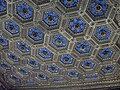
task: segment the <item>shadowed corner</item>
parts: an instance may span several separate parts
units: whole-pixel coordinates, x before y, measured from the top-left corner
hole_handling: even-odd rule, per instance
[[[10,90],[12,88],[5,82],[3,74],[0,73],[0,90]]]

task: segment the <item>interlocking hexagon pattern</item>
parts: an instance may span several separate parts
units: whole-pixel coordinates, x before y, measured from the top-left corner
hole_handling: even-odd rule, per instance
[[[2,74],[2,79],[11,87],[16,90],[25,90],[29,88],[31,90],[49,90],[47,89],[53,90],[57,88],[68,90],[72,89],[76,90],[81,89],[100,88],[109,87],[120,86],[120,0],[0,0],[0,74]]]

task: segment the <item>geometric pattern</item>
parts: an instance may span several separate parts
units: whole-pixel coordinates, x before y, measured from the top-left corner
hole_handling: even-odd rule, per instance
[[[85,90],[89,89],[93,90],[99,88],[110,88],[120,86],[120,0],[0,0],[0,85],[3,84],[6,89],[15,90],[51,90],[57,90],[61,89],[66,90],[72,89],[76,90],[81,89]]]

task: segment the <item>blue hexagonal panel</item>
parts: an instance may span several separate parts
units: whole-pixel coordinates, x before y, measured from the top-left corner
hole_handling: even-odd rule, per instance
[[[78,5],[79,0],[60,0],[60,1],[66,8],[70,8],[75,7]]]
[[[34,68],[39,68],[40,64],[35,60],[33,58],[29,58],[28,61],[28,65],[29,65]]]
[[[7,8],[7,4],[6,0],[0,0],[0,15],[3,15],[5,11],[6,14]]]
[[[102,19],[107,17],[109,9],[110,9],[110,5],[109,5],[108,1],[104,0],[89,0],[89,3],[87,7],[87,12],[89,15],[93,20],[97,20]]]
[[[42,80],[46,80],[47,78],[47,77],[44,73],[41,73],[37,74],[37,77]]]
[[[20,80],[20,77],[19,77],[15,75],[10,75],[10,78],[17,82],[21,81]]]
[[[59,69],[59,67],[58,66],[53,64],[49,64],[47,67],[48,71],[50,71],[52,73],[58,73]]]
[[[17,23],[11,20],[9,20],[5,22],[5,28],[9,33],[14,34],[18,34],[20,32],[20,28]]]
[[[107,65],[102,67],[102,72],[105,73],[112,73],[114,70],[115,69],[113,65]]]
[[[100,40],[103,40],[108,39],[111,33],[110,29],[108,27],[104,26],[100,26],[96,28],[98,29],[95,30],[95,37]]]
[[[89,11],[95,16],[100,16],[105,14],[107,9],[108,9],[108,6],[105,0],[91,0],[89,6]]]
[[[77,43],[75,47],[75,48],[80,54],[89,53],[90,49],[91,49],[91,45],[86,41],[81,41]]]
[[[74,18],[70,19],[70,21],[68,27],[73,34],[78,34],[82,32],[84,31],[82,30],[84,30],[86,26],[86,22],[81,18]]]
[[[20,61],[20,57],[19,59],[14,53],[10,52],[9,51],[7,55],[8,57],[8,58],[14,62],[16,62]]]
[[[106,58],[110,58],[113,54],[113,52],[111,48],[109,48],[105,47],[105,48],[99,50],[99,53],[98,53],[101,58],[105,59]]]
[[[45,59],[50,58],[52,58],[53,55],[51,51],[50,51],[46,48],[40,48],[39,50],[38,48],[38,53],[41,57]]]
[[[14,10],[14,16],[18,19],[23,23],[26,23],[32,21],[34,16],[34,11],[32,6],[30,6],[30,4],[26,2],[22,1],[21,1],[14,3],[14,5],[16,7],[12,8],[16,10]]]
[[[4,47],[9,45],[9,41],[3,36],[0,35],[0,45]]]
[[[50,43],[51,47],[55,48],[55,49],[60,51],[65,50],[67,49],[69,42],[66,38],[67,37],[65,37],[61,34],[60,33],[52,35],[50,39]]]
[[[58,77],[55,77],[51,80],[55,82],[60,82],[64,81],[64,78],[62,77],[56,76]]]
[[[30,48],[26,43],[19,41],[21,42],[17,42],[16,45],[19,50],[24,53],[30,52]]]
[[[27,72],[26,68],[22,67],[19,67],[18,70],[18,72],[22,74],[23,75],[28,75],[28,70]]]
[[[64,35],[58,34],[54,36],[53,35],[52,42],[53,44],[58,47],[65,47],[67,42],[67,39],[63,36]]]
[[[64,64],[69,65],[69,64],[73,64],[74,63],[74,59],[71,55],[67,54],[64,54],[59,57],[61,62]]]
[[[68,76],[72,78],[74,78],[79,77],[79,73],[75,70],[72,70],[68,71]]]
[[[29,28],[28,32],[28,36],[35,41],[43,41],[44,39],[44,35],[42,31],[38,29],[33,27],[34,28]]]
[[[5,69],[10,69],[12,67],[5,62],[0,62],[0,67],[4,68]]]
[[[51,10],[48,10],[44,12],[43,15],[43,19],[44,23],[48,25],[49,26],[54,26],[58,24],[59,16],[56,12]]]
[[[99,76],[96,74],[89,74],[84,77],[88,79],[96,78]]]
[[[33,9],[25,2],[19,2],[16,6],[16,11],[19,16],[24,19],[32,18],[33,14]]]
[[[95,64],[92,60],[88,59],[83,61],[82,62],[82,67],[85,69],[93,69],[95,65]]]
[[[68,13],[74,11],[72,10],[76,11],[79,10],[82,0],[58,0],[56,1],[58,6],[59,8],[60,6],[60,10],[61,8],[63,12],[64,10],[64,13]]]

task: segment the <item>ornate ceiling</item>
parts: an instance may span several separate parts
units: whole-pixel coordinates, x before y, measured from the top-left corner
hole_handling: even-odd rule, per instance
[[[1,80],[7,87],[19,90],[27,90],[25,89],[33,90],[37,89],[41,90],[45,89],[46,90],[62,90],[71,90],[99,88],[104,88],[109,87],[120,86],[120,0],[0,0],[0,66]]]

